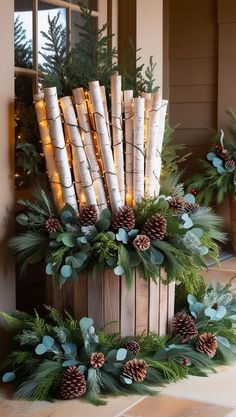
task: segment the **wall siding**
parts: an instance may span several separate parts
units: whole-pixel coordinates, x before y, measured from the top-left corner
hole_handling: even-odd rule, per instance
[[[187,152],[194,152],[187,164],[187,175],[196,170],[197,165],[196,163],[197,157],[203,157],[209,145],[211,137],[213,136],[217,127],[217,78],[218,74],[217,63],[217,2],[214,0],[205,0],[203,3],[195,0],[169,0],[169,99],[170,101],[169,112],[170,121],[173,126],[180,124],[176,131],[175,139],[177,143],[185,143],[187,146]]]

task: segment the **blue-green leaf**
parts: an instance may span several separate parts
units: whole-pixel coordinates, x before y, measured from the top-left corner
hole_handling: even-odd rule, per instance
[[[110,221],[112,216],[111,211],[108,209],[106,208],[102,210],[99,216],[100,219],[108,219]]]
[[[116,359],[117,361],[121,361],[125,360],[125,359],[127,355],[127,349],[121,348],[117,350]]]
[[[107,362],[110,362],[111,363],[116,361],[117,350],[116,349],[112,349],[114,350],[109,351],[106,358]]]
[[[78,361],[74,359],[70,359],[65,361],[62,363],[63,368],[64,367],[74,366],[78,364]]]
[[[64,351],[65,354],[76,354],[77,352],[77,346],[73,343],[63,343],[61,346]]]
[[[66,210],[62,212],[61,215],[61,222],[64,224],[69,223],[74,217],[72,213],[70,211]]]
[[[53,275],[55,272],[55,268],[52,263],[48,263],[46,266],[46,274],[49,275]]]
[[[54,338],[50,337],[52,336],[45,335],[43,338],[42,343],[47,347],[45,348],[49,348],[49,349],[53,347],[51,346],[53,346],[55,342]]]
[[[231,346],[231,345],[228,339],[224,337],[220,336],[217,336],[217,341],[224,346],[228,348],[232,347]]]
[[[87,331],[93,324],[93,319],[91,318],[85,317],[81,319],[79,323],[80,324],[80,328],[83,330]]]
[[[132,380],[129,376],[121,375],[120,377],[120,381],[125,384],[129,384],[128,385],[132,384]]]
[[[157,249],[153,247],[150,248],[151,254],[151,258],[150,256],[151,262],[155,265],[160,265],[162,264],[164,260],[164,256],[162,252],[161,252]]]
[[[186,202],[194,204],[195,203],[195,199],[194,195],[189,193],[189,194],[184,195],[184,199]]]
[[[110,220],[109,220],[106,218],[103,218],[99,219],[96,223],[96,228],[102,231],[105,231],[109,229],[110,225]]]
[[[132,229],[132,230],[128,232],[129,237],[133,239],[138,235],[139,231],[138,229]]]
[[[115,275],[116,275],[120,276],[125,274],[125,272],[122,266],[118,265],[114,268],[113,272],[114,270]]]
[[[2,377],[2,382],[7,383],[9,383],[15,380],[15,372],[6,372]]]
[[[69,265],[63,265],[61,269],[61,275],[65,278],[69,278],[71,276],[72,272],[72,267]]]
[[[116,235],[117,242],[118,241],[119,241],[125,244],[127,244],[129,240],[129,236],[127,232],[122,228],[121,227]]]
[[[47,347],[42,343],[41,343],[37,345],[35,349],[35,353],[38,355],[42,355],[47,351]]]

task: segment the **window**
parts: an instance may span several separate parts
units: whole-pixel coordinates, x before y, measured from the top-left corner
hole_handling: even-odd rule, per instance
[[[65,29],[66,37],[66,44],[69,51],[78,41],[78,28],[75,26],[81,22],[81,11],[78,0],[15,0],[15,11],[14,15],[15,35],[15,104],[16,148],[16,189],[26,188],[29,184],[30,174],[36,174],[32,170],[36,169],[35,158],[40,162],[40,149],[39,140],[33,105],[33,94],[38,91],[45,62],[43,55],[47,40],[42,32],[47,33],[49,28],[49,19],[51,20],[59,14],[58,23]],[[87,0],[86,4],[91,11],[95,27],[98,27],[98,5],[102,7],[106,7],[106,1],[102,0]],[[25,145],[26,142],[31,145]]]

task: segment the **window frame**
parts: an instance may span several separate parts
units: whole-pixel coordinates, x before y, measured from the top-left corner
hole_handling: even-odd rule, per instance
[[[38,59],[38,22],[39,0],[32,0],[33,5],[32,10],[32,31],[33,37],[32,41],[33,51],[33,63],[32,68],[26,68],[22,67],[14,66],[15,76],[20,75],[31,76],[33,80],[33,85],[34,93],[38,91],[39,66]],[[81,7],[71,2],[72,0],[68,1],[62,0],[42,0],[43,2],[53,6],[64,8],[68,11],[67,16],[67,23],[66,27],[68,34],[68,43],[69,51],[71,48],[71,21],[72,21],[71,17],[72,11],[77,11],[75,12],[81,13]],[[98,27],[105,23],[105,21],[107,14],[107,2],[110,0],[98,0],[98,11],[92,10],[91,15],[98,18]]]

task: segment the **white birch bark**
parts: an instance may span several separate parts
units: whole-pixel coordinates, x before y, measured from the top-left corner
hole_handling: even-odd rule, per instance
[[[125,201],[125,194],[124,161],[123,141],[122,116],[122,99],[121,80],[121,76],[116,74],[111,76],[111,118],[112,128],[113,148],[114,162],[115,166],[115,170],[118,180],[118,185],[121,197],[122,205],[124,205]]]
[[[107,184],[111,207],[113,211],[117,209],[122,206],[122,202],[119,190],[117,177],[115,171],[114,162],[111,148],[109,136],[107,129],[100,88],[99,81],[94,81],[89,83],[91,98],[94,110],[94,115],[100,150],[102,157],[106,182]]]
[[[106,91],[104,86],[100,86],[102,98],[104,111],[106,123],[107,125],[108,134],[109,132],[110,141],[112,140],[111,137],[110,123],[109,116],[108,108],[107,104]]]
[[[139,203],[144,196],[144,102],[144,98],[139,97],[134,99],[134,122],[133,157],[133,190],[134,202]]]
[[[49,133],[49,128],[47,118],[46,108],[44,100],[44,93],[34,94],[34,99],[36,115],[39,127],[39,129],[42,145],[43,152],[45,157],[46,167],[54,202],[59,211],[64,206],[62,195],[62,190],[59,182],[60,182],[54,155],[54,151]]]
[[[107,207],[107,200],[105,192],[101,169],[97,160],[96,155],[93,137],[91,129],[90,120],[87,107],[86,100],[83,88],[78,88],[73,90],[73,92],[78,120],[82,139],[87,157],[89,164],[94,187],[96,193],[98,206],[100,210]]]
[[[55,86],[50,88],[45,88],[44,90],[46,106],[47,115],[49,126],[49,130],[52,143],[54,150],[56,164],[59,175],[60,183],[62,187],[62,191],[64,203],[67,203],[71,205],[78,214],[78,207],[73,183],[67,154],[64,136],[63,131],[59,106],[57,96],[57,91]]]
[[[146,150],[146,146],[148,134],[149,116],[150,111],[152,107],[152,94],[150,93],[142,92],[141,95],[145,100],[145,108],[144,125],[144,136],[145,148]]]
[[[91,176],[90,169],[84,147],[79,130],[75,112],[70,95],[60,99],[60,103],[67,128],[69,139],[71,145],[73,161],[72,164],[75,177],[80,179],[81,183],[82,189],[78,189],[77,197],[80,198],[81,191],[84,193],[86,202],[92,205],[97,205],[96,195],[93,186],[93,181]],[[78,177],[77,172],[80,176]]]
[[[124,105],[125,127],[125,174],[126,196],[126,205],[132,207],[133,205],[133,90],[124,90]]]
[[[147,141],[146,152],[145,177],[145,194],[149,197],[153,197],[155,192],[155,187],[157,179],[155,176],[155,172],[157,163],[157,158],[156,153],[158,140],[159,130],[161,111],[161,105],[162,101],[160,93],[153,93],[152,108],[149,114],[149,120]]]
[[[166,113],[167,115],[168,100],[162,100],[160,115],[160,120],[158,132],[158,138],[156,152],[156,157],[155,168],[154,173],[156,181],[155,190],[155,197],[158,197],[160,192],[160,184],[161,168],[162,164],[161,155],[163,144],[165,129]]]

